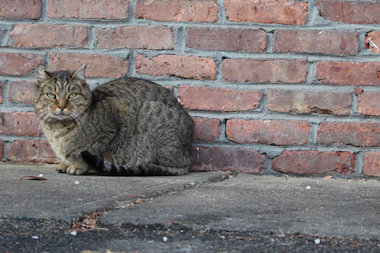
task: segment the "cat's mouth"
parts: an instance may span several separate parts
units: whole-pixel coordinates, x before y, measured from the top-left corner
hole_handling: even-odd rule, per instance
[[[72,119],[72,120],[74,119],[72,113],[68,112],[64,110],[63,111],[59,110],[61,111],[56,111],[50,114],[50,117],[56,120],[65,120]]]
[[[55,119],[62,120],[73,119],[72,115],[63,113],[62,112],[58,114],[53,114],[53,116]]]

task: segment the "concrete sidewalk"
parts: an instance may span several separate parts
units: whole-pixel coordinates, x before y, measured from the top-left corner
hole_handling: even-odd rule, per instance
[[[233,175],[227,172],[193,173],[179,177],[120,177],[90,176],[72,176],[57,173],[52,165],[18,165],[0,164],[0,216],[52,219],[68,221],[78,220],[83,214],[89,214],[96,211],[104,211],[99,224],[113,226],[122,224],[141,225],[161,224],[166,226],[176,224],[193,229],[239,231],[254,231],[284,233],[298,233],[316,236],[343,236],[351,238],[359,238],[380,239],[380,180],[372,179],[351,179],[307,178],[280,176],[258,176],[243,174]],[[41,174],[47,180],[29,180],[26,176],[37,176]]]

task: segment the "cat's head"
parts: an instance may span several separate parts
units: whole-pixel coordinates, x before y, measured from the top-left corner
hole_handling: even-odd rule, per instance
[[[91,103],[91,91],[86,82],[84,74],[85,74],[86,65],[83,65],[73,72],[67,71],[51,72],[47,72],[44,65],[39,65],[36,69],[36,80],[34,105],[36,113],[42,121],[67,120],[72,120],[81,121],[85,114],[85,112]]]

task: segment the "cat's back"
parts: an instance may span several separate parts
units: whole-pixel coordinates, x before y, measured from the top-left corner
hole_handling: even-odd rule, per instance
[[[171,105],[176,105],[178,104],[175,98],[170,90],[160,85],[150,81],[142,79],[136,78],[124,77],[122,78],[116,79],[101,85],[95,88],[93,92],[95,97],[99,100],[106,98],[112,98],[116,100],[128,101],[134,103],[140,103],[150,101],[161,101],[166,104]]]

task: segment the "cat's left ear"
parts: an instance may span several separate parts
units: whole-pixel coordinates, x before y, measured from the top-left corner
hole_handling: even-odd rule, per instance
[[[85,76],[86,64],[83,64],[83,65],[79,67],[76,71],[73,72],[72,77],[75,78],[82,80],[80,81],[85,81]]]

